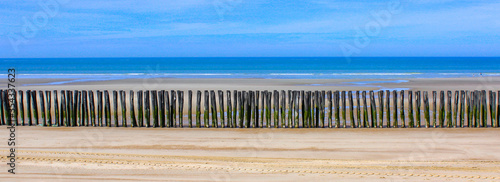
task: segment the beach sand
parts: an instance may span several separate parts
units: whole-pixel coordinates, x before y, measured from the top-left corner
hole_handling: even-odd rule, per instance
[[[99,128],[89,127],[62,128],[17,126],[16,131],[17,163],[15,175],[7,174],[8,165],[1,165],[0,179],[11,181],[70,181],[97,180],[116,181],[120,180],[167,181],[329,181],[335,180],[347,181],[500,181],[500,130],[496,128],[448,128],[354,129],[267,129],[153,128]],[[370,83],[376,80],[283,80],[261,79],[175,79],[169,78],[120,80],[88,82],[79,82],[57,85],[24,85],[68,80],[34,79],[20,79],[16,81],[17,89],[61,90],[155,90],[317,90],[371,90],[401,88],[407,88],[413,90],[500,90],[500,77],[475,77],[471,78],[453,78],[409,79],[405,82],[381,83]],[[2,144],[2,163],[7,163],[8,147]],[[7,141],[8,131],[4,125],[0,133]],[[0,88],[6,88],[7,83],[2,79]]]
[[[6,173],[8,166],[1,165],[0,179],[10,181],[73,181],[96,180],[116,181],[120,180],[147,181],[329,181],[335,180],[348,181],[494,181],[500,180],[500,133],[498,129],[462,129],[291,129],[205,129],[101,128],[50,128],[18,126],[16,130],[17,158],[15,175]],[[7,161],[8,149],[3,144],[1,160],[5,165]],[[8,129],[1,129],[0,135],[8,137]]]

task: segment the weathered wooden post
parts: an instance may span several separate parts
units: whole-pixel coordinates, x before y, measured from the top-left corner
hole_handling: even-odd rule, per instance
[[[138,125],[135,114],[134,99],[134,91],[130,90],[130,97],[129,95],[130,104],[129,102],[130,108],[131,125],[133,127],[138,127]],[[161,127],[164,127],[164,122],[163,120],[163,126]]]
[[[26,90],[26,98],[27,102],[26,103],[27,113],[28,125],[31,126],[33,122],[32,118],[31,99],[31,90]],[[4,117],[3,108],[2,95],[2,90],[0,90],[0,107],[2,107],[2,109],[0,109],[1,114],[2,124],[3,125],[5,124]],[[60,92],[64,93],[62,91]],[[64,97],[63,93],[62,95]]]
[[[363,124],[359,127],[363,127],[365,128],[369,126],[368,114],[368,110],[366,98],[366,91],[362,91],[362,95],[363,107]]]
[[[401,90],[400,93],[400,112],[399,116],[400,114],[401,124],[401,128],[405,128],[406,126],[405,118],[405,114],[404,97],[404,90]]]
[[[384,114],[384,102],[383,95],[384,97],[384,92],[383,90],[379,90],[378,92],[379,108],[379,113],[378,115],[379,119],[377,125],[377,127],[382,128],[383,128]]]
[[[196,127],[199,128],[201,127],[201,96],[202,94],[200,90],[198,90],[197,93],[196,110]],[[228,91],[228,94],[230,94],[230,91]],[[230,100],[227,101],[230,102]],[[230,97],[229,95],[228,98]]]
[[[465,92],[466,91],[462,90],[460,92],[460,104],[459,113],[460,111],[459,118],[459,127],[464,127],[465,113]]]
[[[207,129],[209,126],[209,94],[208,90],[205,90],[204,93],[204,124]]]
[[[440,105],[439,118],[439,125],[440,127],[444,127],[444,122],[445,118],[444,118],[445,113],[445,109],[444,102],[445,102],[444,97],[444,91],[440,91],[440,103],[439,107]]]
[[[354,105],[352,91],[348,91],[349,102],[350,114],[350,122],[351,128],[355,128],[354,112]]]
[[[52,126],[52,121],[51,104],[51,100],[52,102],[51,96],[51,92],[47,90],[45,93],[46,93],[46,97],[47,111],[47,121],[46,125],[48,126]]]
[[[223,95],[224,95],[222,90],[218,90],[218,94],[219,106],[219,112],[221,120],[221,127],[224,128],[226,127],[224,112],[224,110]]]
[[[94,128],[96,126],[96,122],[95,117],[96,117],[95,112],[95,105],[94,94],[92,90],[87,91],[89,92],[90,113],[90,116],[91,124]],[[62,116],[62,111],[61,114]],[[62,123],[62,120],[61,121]]]
[[[335,113],[335,128],[340,128],[340,102],[339,104],[340,100],[340,90],[339,92],[338,90],[334,92],[334,105],[335,111],[334,109]]]
[[[420,93],[421,93],[420,91],[416,91],[415,93],[416,107],[416,127],[419,128],[421,127],[421,111],[420,113],[421,107],[421,98]]]
[[[423,91],[424,107],[424,117],[426,122],[425,127],[428,128],[430,127],[430,119],[429,100],[428,93],[427,91]]]
[[[288,115],[286,123],[289,123],[287,124],[291,126],[293,125],[292,122],[292,112],[293,108],[292,110],[293,106],[292,104],[293,102],[292,95],[292,91],[290,90],[288,90],[288,96],[287,94],[288,98],[287,96],[288,100]]]
[[[218,126],[217,112],[216,105],[216,100],[215,93],[212,89],[210,92],[211,110],[210,108],[212,115],[212,123],[211,127],[213,127],[217,128]]]
[[[371,114],[371,118],[370,127],[374,128],[375,126],[376,128],[375,123],[377,123],[377,117],[376,104],[374,95],[374,91],[371,91],[369,92],[370,96],[370,104]]]
[[[490,117],[490,121],[489,119],[491,127],[494,127],[495,123],[494,122],[494,103],[495,99],[493,97],[494,92],[490,90],[488,94],[489,96],[489,107]]]
[[[296,94],[295,95],[294,103],[295,109],[294,113],[295,115],[295,119],[294,126],[295,128],[299,128],[299,101],[300,93],[299,91],[295,91]]]
[[[343,91],[341,93],[342,110],[341,113],[342,111],[342,127],[344,127],[345,129],[346,125],[346,93],[347,92]]]
[[[300,103],[299,103],[302,109],[301,111],[302,115],[302,127],[305,127],[306,119],[304,106],[305,104],[305,92],[306,91],[302,90],[301,89],[300,94],[298,97],[300,97],[299,100],[300,98]],[[298,125],[297,128],[299,127]]]
[[[5,104],[6,106],[7,101],[3,101],[5,100],[4,92],[1,88],[0,91],[0,125],[6,125],[6,116],[5,118],[6,109]],[[27,97],[30,97],[30,95],[28,94],[30,92],[30,90],[27,90]],[[30,103],[31,102],[28,102],[28,106]],[[30,112],[31,112],[31,110],[27,110]]]
[[[127,123],[126,110],[126,96],[125,91],[121,90],[120,91],[120,101],[121,105],[122,121],[122,125],[123,127],[127,127]],[[158,126],[158,119],[156,116],[156,126]],[[157,98],[156,96],[155,94],[155,98]],[[156,113],[157,115],[157,111],[156,109]]]
[[[184,91],[177,91],[178,103],[179,107],[178,105],[179,112],[178,110],[179,120],[179,127],[183,128],[182,127],[184,126],[183,121],[183,116],[184,98]],[[214,105],[215,103],[215,94],[214,92],[213,99]],[[217,113],[215,112],[214,111],[214,115],[217,116]],[[217,117],[216,118],[216,125],[217,123]],[[214,107],[215,109],[216,111],[216,107]]]
[[[19,108],[21,121],[21,125],[24,126],[25,124],[24,109],[24,98],[23,94],[24,92],[20,90],[18,91],[19,99]],[[56,115],[57,117],[57,114]]]
[[[163,90],[159,90],[158,92],[157,90],[158,96],[158,103],[159,117],[159,121],[158,126],[162,128],[165,127],[165,91]]]
[[[171,108],[170,99],[171,101],[170,95],[168,90],[166,90],[164,91],[165,107],[165,115],[166,123],[166,127],[173,127],[174,124],[172,120],[171,119]]]
[[[386,100],[385,98],[386,104],[385,102],[386,108],[386,127],[389,128],[390,128],[390,112],[391,114],[390,109],[390,91],[388,90],[384,91],[386,92]]]
[[[190,90],[188,90],[188,118],[189,126],[191,129],[193,125],[192,114],[192,91]],[[222,110],[222,107],[221,108]]]
[[[115,90],[113,90],[113,110],[114,114],[113,112],[114,120],[114,126],[117,127],[119,126],[118,115],[119,114],[118,111],[118,92]]]
[[[227,105],[226,103],[227,108],[226,106],[227,114],[227,127],[232,128],[234,127],[233,124],[232,120],[233,116],[232,111],[232,107],[231,96],[232,98],[231,92],[230,90],[226,90],[226,94],[227,100],[226,98]]]
[[[244,103],[245,105],[243,98],[244,100],[244,95],[242,95],[242,91],[238,91],[238,96],[237,94],[238,98],[238,126],[241,128],[245,127],[244,126],[244,121],[243,123],[244,117],[244,113],[243,109]]]
[[[397,128],[398,126],[398,110],[397,97],[398,99],[397,91],[395,90],[393,90],[393,122],[392,127]]]
[[[137,98],[138,114],[138,126],[140,127],[144,127],[143,110],[144,109],[143,104],[143,91],[141,90],[140,89],[137,93]]]
[[[261,91],[257,90],[255,92],[255,127],[257,128],[261,127],[260,123],[258,123],[262,120],[259,120],[260,112],[261,112],[260,109],[259,105],[260,99],[260,92]]]
[[[332,91],[327,91],[328,108],[328,127],[331,128],[332,128],[332,113],[333,109],[332,108],[333,104],[332,99]],[[359,121],[359,118],[358,119]]]
[[[250,96],[250,114],[251,126],[249,127],[255,128],[256,126],[256,121],[257,123],[255,116],[256,112],[255,107],[255,91],[250,91],[249,98]]]
[[[452,98],[452,93],[451,91],[447,91],[447,102],[446,113],[447,127],[450,128],[452,127],[452,121],[453,123],[452,119],[451,106],[452,106],[451,102]]]
[[[73,91],[69,91],[70,94],[69,95],[71,100],[70,104],[72,105],[68,108],[72,109],[70,111],[71,113],[70,118],[71,116],[70,123],[71,123],[70,126],[76,126],[76,114],[77,106],[76,108],[77,100],[77,92]]]
[[[360,90],[356,91],[356,104],[357,102],[356,107],[357,107],[356,112],[357,125],[360,129],[361,128],[363,127],[363,123],[361,117],[361,112],[360,91],[358,91]]]
[[[486,98],[486,92],[487,91],[483,90],[481,92],[482,99],[480,100],[482,101],[481,104],[481,109],[482,107],[481,111],[482,117],[481,115],[482,121],[482,125],[483,127],[487,127],[487,115]]]
[[[83,90],[82,93],[82,113],[83,117],[82,115],[83,126],[89,126],[89,117],[88,119],[89,113],[88,106],[88,102],[87,97],[88,99],[87,92],[88,91]]]
[[[153,116],[153,128],[155,128],[159,126],[158,117],[158,91],[154,90],[152,90],[151,93],[151,103],[153,107],[152,106]]]
[[[170,111],[171,117],[172,127],[177,127],[177,103],[177,97],[176,92],[175,90],[171,90],[171,100],[170,105],[171,103]],[[208,93],[207,94],[208,96]],[[208,110],[208,107],[207,108]],[[208,114],[207,115],[208,117]]]
[[[102,128],[103,124],[102,112],[103,106],[102,106],[103,104],[103,93],[99,90],[97,90],[96,92],[97,96],[96,94],[97,100],[97,120],[98,126],[101,126]],[[69,113],[70,112],[65,113],[68,115]],[[69,99],[66,101],[69,102]]]
[[[42,126],[46,126],[47,121],[46,120],[46,114],[45,103],[45,99],[43,91],[39,91],[40,102],[41,110],[42,122]]]
[[[266,119],[267,123],[267,127],[270,128],[271,128],[272,113],[271,112],[272,108],[272,104],[271,104],[273,93],[269,91],[268,93],[267,91],[267,121]]]
[[[467,118],[466,123],[467,123],[467,127],[471,127],[471,100],[470,93],[471,95],[470,91],[467,90],[465,95],[466,97],[465,109],[466,111],[465,113],[467,114]]]
[[[437,121],[436,117],[438,113],[437,112],[437,91],[432,91],[433,101],[433,127],[436,128],[437,126]]]
[[[285,103],[286,99],[286,92],[283,90],[281,90],[281,95],[280,106],[279,110],[280,108],[281,118],[282,126],[283,128],[288,127],[292,128],[292,127],[286,120],[286,111],[285,113],[286,107]]]
[[[459,98],[459,91],[457,91],[459,90],[455,91],[454,96],[454,106],[453,119],[453,123],[452,123],[455,128],[458,126],[459,126],[459,121],[457,117],[458,116]]]
[[[245,106],[244,104],[245,110],[245,121],[246,119],[245,124],[247,125],[244,125],[248,128],[250,127],[251,117],[251,100],[250,100],[251,98],[250,93],[251,95],[251,91],[249,91],[245,93]]]
[[[233,92],[234,107],[233,105],[233,127],[236,128],[238,127],[238,118],[239,120],[238,115],[238,92],[239,91],[235,90]]]
[[[150,123],[151,119],[150,114],[150,92],[151,91],[147,90],[145,91],[144,92],[144,105],[145,111],[144,109],[145,121],[146,122],[145,125],[146,127],[150,127]]]
[[[31,98],[32,96],[33,116],[35,120],[35,125],[38,125],[39,123],[38,109],[36,95],[36,91],[34,91],[32,90],[30,94]],[[7,109],[6,104],[4,105],[4,109]],[[7,100],[4,99],[4,103],[7,103]],[[5,95],[5,92],[4,93]]]
[[[273,104],[274,108],[273,107],[274,113],[273,111],[274,117],[274,128],[278,128],[279,126],[279,111],[278,113],[279,105],[278,107],[279,99],[279,92],[276,90],[272,91],[274,92]]]
[[[409,128],[413,128],[414,127],[414,123],[413,106],[413,100],[412,95],[413,97],[413,93],[410,89],[408,92],[408,107],[409,115],[408,113],[409,117]]]
[[[497,92],[496,107],[496,113],[495,111],[496,119],[496,127],[500,127],[500,91]]]

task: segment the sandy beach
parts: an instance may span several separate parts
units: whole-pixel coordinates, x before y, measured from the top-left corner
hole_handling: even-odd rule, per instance
[[[16,175],[1,173],[1,179],[11,181],[74,181],[97,180],[116,181],[120,180],[141,181],[250,181],[258,180],[267,181],[329,181],[333,180],[352,181],[495,181],[500,179],[500,134],[497,128],[463,129],[409,128],[395,129],[390,128],[376,129],[224,129],[134,128],[96,128],[90,127],[62,128],[17,126],[16,130],[17,164]],[[19,79],[17,89],[59,90],[64,89],[75,90],[79,89],[92,90],[151,90],[155,89],[176,90],[289,90],[372,90],[401,88],[415,90],[476,90],[480,89],[495,90],[500,89],[500,77],[475,77],[467,78],[411,79],[404,81],[378,82],[381,80],[283,80],[261,79],[137,79],[85,82],[73,82],[55,85],[42,84],[72,80],[58,79]],[[7,163],[8,147],[2,145],[2,162]],[[8,131],[4,126],[0,134],[8,137]],[[8,171],[8,165],[2,165],[1,170]]]
[[[73,181],[96,180],[116,181],[120,180],[141,181],[328,181],[335,180],[352,181],[495,181],[500,179],[500,132],[496,129],[163,129],[141,128],[58,128],[24,127],[18,126],[17,131],[17,168],[16,175],[1,173],[1,180],[14,181]],[[2,162],[7,163],[7,148],[2,146]],[[8,130],[2,129],[0,133],[3,137],[8,135]],[[2,165],[1,170],[7,171],[7,165]]]

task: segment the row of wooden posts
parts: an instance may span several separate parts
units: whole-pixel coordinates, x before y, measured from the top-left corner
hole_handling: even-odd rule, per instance
[[[126,91],[111,91],[112,100],[109,91],[64,90],[44,91],[38,90],[14,91],[0,90],[1,125],[77,126],[152,127],[167,127],[260,128],[266,127],[283,128],[345,128],[418,127],[499,127],[500,91],[496,92],[483,90],[467,91],[431,91],[432,103],[430,103],[429,93],[425,91],[307,91],[285,90],[277,91],[220,91],[187,91],[187,104],[185,104],[184,91],[165,90],[129,91],[128,103]],[[193,93],[197,95],[193,102]],[[187,114],[183,112],[186,106]],[[193,103],[196,107],[193,111]]]

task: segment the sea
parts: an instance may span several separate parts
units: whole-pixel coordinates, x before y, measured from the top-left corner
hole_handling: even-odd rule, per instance
[[[168,78],[245,78],[268,79],[383,79],[436,78],[461,77],[500,76],[500,57],[353,57],[348,59],[341,57],[216,57],[208,58],[21,58],[23,59],[0,58],[0,68],[4,73],[0,72],[0,75],[7,75],[7,69],[16,68],[16,78],[72,78],[71,82],[141,78],[163,77]]]

